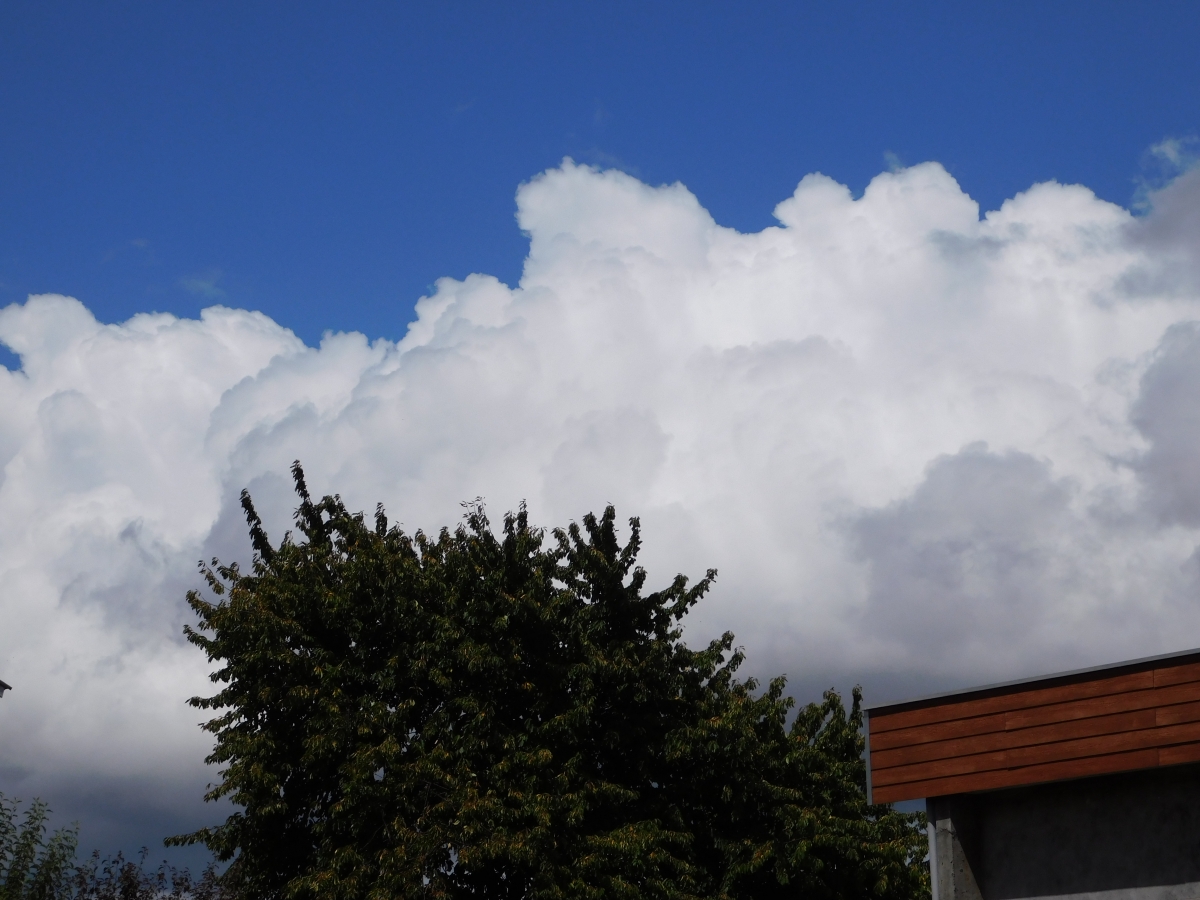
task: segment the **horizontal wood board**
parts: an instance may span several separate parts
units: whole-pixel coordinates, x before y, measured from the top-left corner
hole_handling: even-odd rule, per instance
[[[1200,651],[1171,659],[1136,663],[873,709],[868,716],[870,778],[874,802],[881,803],[1016,786],[1200,761]]]

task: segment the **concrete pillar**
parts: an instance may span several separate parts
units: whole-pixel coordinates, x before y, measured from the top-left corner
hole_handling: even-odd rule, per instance
[[[927,816],[929,821],[931,877],[933,889],[933,900],[984,900],[972,866],[971,856],[975,856],[979,837],[975,798],[969,794],[927,799]]]
[[[927,799],[933,900],[1025,900],[1031,898],[1062,900],[1200,900],[1200,765],[1185,765],[973,794]]]

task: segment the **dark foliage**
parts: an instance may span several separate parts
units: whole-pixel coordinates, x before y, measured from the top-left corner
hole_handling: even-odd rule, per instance
[[[928,894],[918,817],[865,803],[859,691],[848,711],[832,691],[787,722],[793,706],[780,677],[763,689],[734,675],[743,658],[729,633],[698,652],[680,641],[680,620],[711,586],[713,571],[692,587],[681,575],[662,591],[645,593],[637,519],[626,544],[617,539],[614,510],[548,535],[530,525],[523,507],[494,535],[481,507],[471,506],[457,531],[407,535],[377,510],[373,525],[331,496],[314,503],[295,465],[300,539],[271,544],[247,494],[242,497],[256,554],[251,573],[216,562],[202,569],[214,598],[188,595],[200,625],[186,633],[217,665],[218,693],[191,702],[216,714],[205,727],[217,737],[210,761],[222,767],[222,780],[207,797],[228,797],[241,808],[223,824],[173,841],[204,843],[230,864],[227,887],[247,899],[448,897],[527,898],[909,898]]]
[[[71,881],[72,893],[76,900],[230,900],[230,895],[226,892],[214,866],[207,867],[198,879],[194,879],[188,869],[178,869],[164,862],[156,869],[148,869],[145,864],[149,851],[143,850],[138,860],[126,859],[121,852],[113,857],[102,858],[94,852],[87,862],[77,868]]]
[[[147,850],[135,861],[125,859],[122,853],[102,859],[97,851],[82,865],[76,867],[77,827],[56,830],[47,839],[46,824],[50,812],[46,802],[34,799],[18,825],[18,803],[0,794],[0,900],[232,900],[214,866],[208,866],[196,880],[187,869],[177,869],[164,862],[155,870],[146,869]]]
[[[74,865],[77,841],[77,828],[58,829],[47,840],[46,829],[49,809],[46,803],[35,799],[26,811],[22,822],[18,823],[18,803],[0,794],[0,900],[55,900],[67,894]]]

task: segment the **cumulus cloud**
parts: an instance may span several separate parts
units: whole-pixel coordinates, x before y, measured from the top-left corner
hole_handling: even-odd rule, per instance
[[[511,288],[486,275],[440,280],[400,342],[332,333],[313,349],[261,314],[213,307],[195,321],[154,314],[102,326],[77,299],[43,295],[0,311],[0,340],[21,356],[20,372],[0,371],[0,569],[5,583],[0,676],[16,686],[0,705],[0,790],[47,794],[75,784],[80,806],[113,816],[115,796],[166,821],[213,776],[199,764],[208,746],[183,698],[207,690],[205,661],[179,638],[196,559],[248,555],[236,493],[248,486],[278,538],[294,506],[285,470],[300,457],[315,491],[336,491],[360,509],[380,501],[409,529],[453,523],[460,501],[482,495],[496,513],[527,499],[536,521],[558,525],[609,502],[643,519],[651,580],[720,568],[718,585],[689,628],[696,641],[732,628],[762,672],[788,671],[801,687],[864,681],[875,699],[892,699],[912,686],[947,687],[1200,645],[1200,460],[1200,321],[1193,171],[1152,194],[1153,209],[1139,218],[1077,186],[1038,184],[986,215],[936,163],[881,173],[858,198],[829,178],[810,174],[776,210],[779,225],[750,235],[719,226],[683,185],[658,186],[567,162],[520,187],[517,216],[531,243],[521,282]]]

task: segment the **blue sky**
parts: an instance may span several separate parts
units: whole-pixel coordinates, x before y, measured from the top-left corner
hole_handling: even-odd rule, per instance
[[[1128,205],[1148,147],[1164,138],[1195,135],[1200,117],[1199,7],[1192,3],[919,3],[787,4],[661,3],[394,4],[46,3],[0,7],[0,305],[43,291],[77,295],[105,322],[156,309],[189,316],[216,302],[264,311],[312,344],[328,328],[399,339],[418,299],[438,277],[489,271],[510,284],[518,278],[526,244],[514,220],[515,187],[564,158],[623,169],[652,184],[683,181],[722,224],[753,231],[772,223],[771,211],[807,172],[821,171],[859,191],[890,163],[938,160],[986,210],[1041,180],[1084,183],[1104,199]]]
[[[457,520],[461,501],[484,496],[494,519],[525,500],[539,525],[558,526],[609,503],[643,521],[644,561],[654,584],[716,566],[722,577],[688,624],[689,641],[735,630],[757,676],[787,672],[799,700],[861,683],[873,702],[1200,646],[1200,187],[1200,6],[1195,3],[516,4],[0,3],[0,387],[0,521],[21,525],[0,530],[0,677],[14,686],[0,703],[0,793],[47,798],[62,821],[80,820],[85,848],[133,850],[221,817],[202,802],[209,742],[183,698],[209,690],[207,662],[180,638],[197,559],[247,560],[238,493],[248,487],[273,536],[289,527],[288,464],[302,458],[311,488],[428,532]]]

